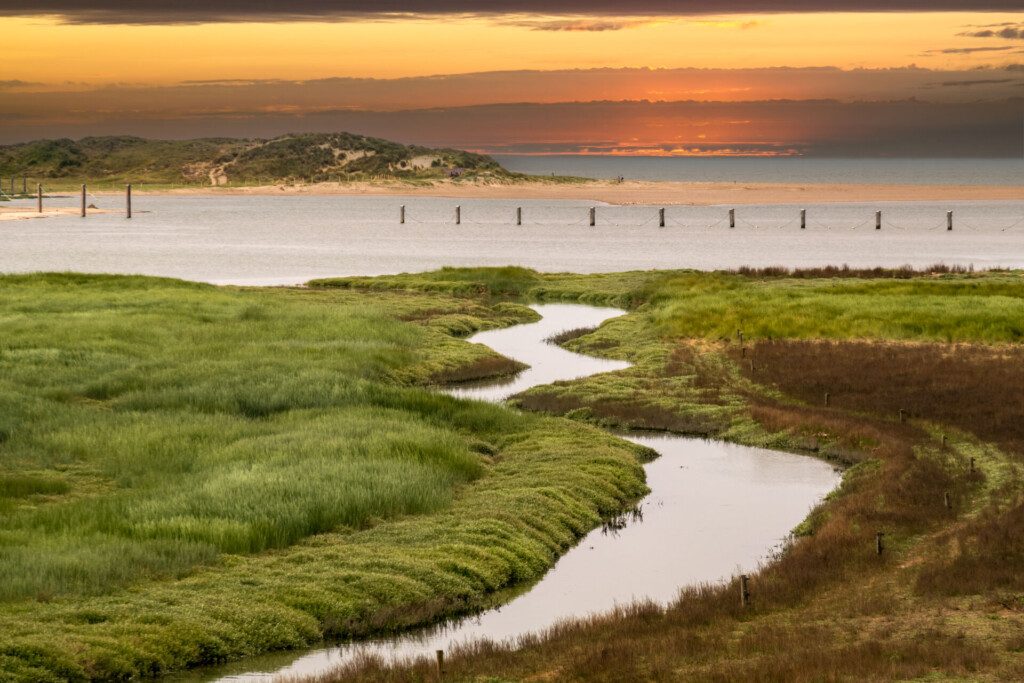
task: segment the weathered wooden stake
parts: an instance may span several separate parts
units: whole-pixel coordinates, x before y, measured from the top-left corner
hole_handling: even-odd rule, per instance
[[[883,537],[884,539],[884,533],[880,531],[876,533],[876,554],[880,556],[883,554],[884,546]]]
[[[37,212],[42,214],[43,210],[43,191],[41,183],[37,185]]]
[[[744,345],[744,347],[741,347],[741,358],[746,358],[746,353],[747,349]]]
[[[593,228],[596,224],[596,207],[591,207],[589,211],[589,225]]]
[[[969,463],[969,472],[973,474],[975,470],[975,458],[971,456]]]
[[[729,212],[729,227],[731,228],[735,228],[735,209],[730,209]]]
[[[401,204],[400,209],[400,224],[405,224],[406,216],[406,206]]]
[[[806,229],[806,209],[800,209],[800,229]]]
[[[943,434],[941,438],[941,443],[942,447],[946,447],[947,443],[947,435]]]
[[[660,208],[659,211],[659,227],[664,228],[665,226],[665,208]]]
[[[444,651],[440,649],[436,651],[436,661],[438,678],[441,679],[444,675]]]
[[[522,207],[517,207],[516,212],[516,225],[521,227],[522,223]]]
[[[880,211],[876,211],[875,218],[875,230],[881,230],[882,224],[882,212]]]
[[[456,206],[455,209],[455,224],[460,226],[461,222],[461,206]]]
[[[826,391],[824,401],[825,408],[830,406],[830,393]]]
[[[127,183],[126,188],[126,219],[132,219],[132,185]]]
[[[23,176],[22,191],[22,195],[27,195],[27,176]]]
[[[951,211],[947,211],[947,231],[953,231],[953,211],[949,210]]]
[[[944,494],[944,505],[946,509],[952,509],[952,504],[950,494],[947,490]]]
[[[905,423],[906,419],[905,409],[900,409],[899,412],[899,419],[900,423]]]
[[[87,188],[85,184],[82,184],[81,189],[80,217],[86,217],[87,207]]]
[[[12,198],[15,193],[15,178],[12,174],[12,176],[10,179],[10,194]]]
[[[744,574],[740,576],[740,590],[741,606],[745,608],[749,606],[750,602],[750,594],[748,584],[749,576]]]

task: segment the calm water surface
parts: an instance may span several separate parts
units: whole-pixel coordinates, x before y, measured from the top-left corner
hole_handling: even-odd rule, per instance
[[[643,598],[666,604],[676,597],[681,586],[722,579],[757,566],[840,480],[830,465],[811,458],[705,440],[667,436],[629,436],[630,440],[656,449],[662,456],[644,467],[651,492],[633,512],[619,520],[623,528],[594,530],[562,557],[540,582],[507,604],[472,617],[396,637],[318,649],[302,655],[276,655],[199,674],[199,679],[253,683],[322,673],[365,652],[394,660],[428,654],[482,638],[514,641],[520,636],[547,628],[561,620],[602,612]],[[543,341],[556,332],[598,324],[624,312],[573,305],[542,305],[534,308],[545,317],[539,322],[480,334],[470,338],[533,366],[514,384],[455,392],[488,400],[501,400],[532,385],[626,367],[624,363],[584,357],[549,345]]]
[[[823,159],[800,157],[770,158],[742,157],[696,158],[666,157],[630,157],[599,155],[541,155],[535,156],[495,155],[496,159],[509,170],[540,175],[554,174],[606,179],[622,176],[631,179],[706,182],[823,183],[900,184],[1024,185],[1024,159]]]
[[[625,314],[623,310],[567,304],[547,304],[533,306],[543,317],[540,321],[503,329],[487,331],[472,336],[468,341],[486,345],[506,357],[515,359],[531,366],[512,378],[460,386],[450,391],[454,396],[497,402],[532,387],[627,368],[630,364],[624,361],[597,358],[572,352],[545,341],[551,337],[566,330],[594,327],[608,319]]]
[[[116,213],[79,218],[75,216],[0,222],[0,272],[73,271],[158,275],[225,284],[297,284],[318,277],[416,272],[447,266],[520,265],[550,272],[570,271],[582,273],[675,268],[717,269],[777,265],[803,267],[845,263],[857,267],[914,265],[925,266],[939,262],[986,267],[1024,267],[1024,201],[756,206],[737,207],[737,228],[728,229],[726,207],[668,207],[665,229],[657,226],[657,206],[597,206],[598,226],[588,227],[588,202],[521,201],[378,197],[135,197],[135,219],[121,217],[121,198],[103,196],[92,200]],[[874,231],[874,209],[883,209],[884,230]],[[799,208],[808,209],[808,230],[798,229]],[[945,231],[945,215],[955,209],[955,231]],[[512,223],[516,205],[524,208],[524,226]],[[463,225],[453,225],[455,204],[462,204]],[[398,224],[398,209],[407,204],[407,224]]]

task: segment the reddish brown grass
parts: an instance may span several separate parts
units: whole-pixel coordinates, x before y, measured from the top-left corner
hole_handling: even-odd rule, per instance
[[[919,418],[959,428],[1020,454],[1024,454],[1024,348],[1003,346],[802,341],[758,341],[746,355],[755,367],[751,372],[749,363],[740,363],[744,373],[759,383],[775,386],[787,394],[812,405],[822,405],[827,391],[834,408],[894,418],[902,408],[909,418]]]
[[[916,588],[922,593],[946,595],[982,594],[989,591],[1024,591],[1024,504],[1018,502],[1003,510],[992,507],[954,534],[955,549],[950,556],[933,558],[923,567],[918,577]]]
[[[563,331],[550,337],[545,341],[557,345],[562,345],[572,340],[588,334],[596,330],[596,327],[581,327]]]
[[[935,264],[927,268],[916,269],[908,265],[897,268],[886,268],[854,269],[847,265],[792,269],[781,266],[773,266],[758,268],[743,266],[732,272],[742,276],[761,279],[774,278],[820,279],[824,278],[906,279],[946,274],[965,274],[974,272],[973,266],[966,267],[958,265]]]

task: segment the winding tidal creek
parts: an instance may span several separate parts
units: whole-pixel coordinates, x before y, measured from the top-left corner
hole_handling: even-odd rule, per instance
[[[840,480],[840,475],[826,462],[808,457],[688,437],[631,435],[622,437],[655,449],[661,456],[644,466],[650,492],[632,512],[589,533],[560,559],[540,581],[505,604],[476,615],[387,638],[341,644],[300,653],[283,653],[193,673],[188,679],[256,683],[321,674],[364,653],[392,660],[428,655],[479,639],[511,640],[546,629],[559,621],[598,613],[642,599],[669,604],[684,586],[717,581],[754,569],[784,542],[789,533]],[[499,401],[533,386],[627,368],[628,363],[584,356],[546,342],[560,331],[593,326],[626,312],[615,309],[554,304],[533,306],[544,317],[538,322],[477,334],[468,341],[485,344],[504,355],[531,366],[511,380],[454,389],[451,393],[464,398]]]

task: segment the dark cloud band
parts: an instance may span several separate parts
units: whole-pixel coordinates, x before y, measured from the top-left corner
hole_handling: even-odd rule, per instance
[[[625,4],[618,0],[300,0],[293,2],[277,0],[178,0],[171,2],[116,0],[43,0],[27,3],[16,0],[0,0],[0,16],[33,15],[55,15],[70,23],[142,24],[151,23],[189,23],[223,21],[253,21],[338,20],[415,15],[470,14],[479,15],[516,14],[629,16],[692,15],[778,12],[951,11],[1024,11],[1024,0],[724,0],[710,4],[704,0],[639,0]]]

